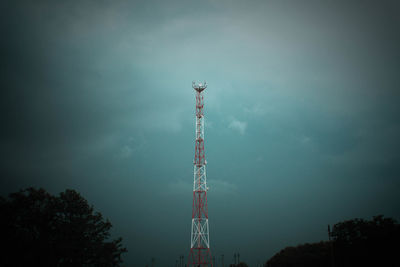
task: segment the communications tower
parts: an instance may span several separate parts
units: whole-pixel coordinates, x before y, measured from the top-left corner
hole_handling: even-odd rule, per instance
[[[209,237],[208,211],[207,202],[207,192],[208,190],[206,176],[206,163],[204,149],[204,115],[203,110],[204,104],[204,100],[202,92],[207,88],[207,84],[204,82],[193,82],[192,86],[196,93],[196,122],[194,168],[193,202],[192,213],[191,240],[191,247],[188,262],[188,266],[201,267],[212,266]]]

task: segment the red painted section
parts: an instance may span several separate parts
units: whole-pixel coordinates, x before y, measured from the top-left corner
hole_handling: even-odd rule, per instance
[[[207,266],[212,266],[211,256],[210,249],[208,248],[192,248],[190,252],[188,266],[193,266],[197,267],[200,266],[202,267]]]

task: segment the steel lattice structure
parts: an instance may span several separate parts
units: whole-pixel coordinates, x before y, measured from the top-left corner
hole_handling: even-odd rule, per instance
[[[210,249],[209,230],[208,217],[207,194],[208,190],[206,176],[206,163],[204,149],[204,115],[203,110],[204,104],[204,100],[202,92],[207,88],[207,83],[193,82],[192,86],[196,93],[196,132],[194,166],[193,204],[192,215],[191,238],[191,247],[188,262],[188,266],[212,266]]]

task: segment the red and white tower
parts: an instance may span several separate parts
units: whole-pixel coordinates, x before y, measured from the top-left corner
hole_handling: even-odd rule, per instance
[[[202,267],[207,266],[212,266],[209,237],[208,211],[207,202],[207,189],[208,191],[206,176],[206,163],[204,149],[204,115],[203,110],[204,104],[204,100],[202,92],[206,89],[207,83],[193,82],[192,85],[196,92],[196,132],[194,166],[193,204],[192,216],[191,239],[191,247],[188,262],[188,266]]]

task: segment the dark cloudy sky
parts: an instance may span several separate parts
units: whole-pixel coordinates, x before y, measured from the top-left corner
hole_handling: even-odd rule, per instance
[[[0,193],[4,195],[29,186],[43,187],[55,194],[68,188],[76,189],[114,224],[114,236],[122,236],[129,251],[124,258],[127,266],[142,266],[155,256],[157,266],[174,266],[179,255],[188,255],[190,243],[194,141],[194,92],[191,86],[192,79],[207,80],[209,87],[205,92],[206,140],[205,146],[208,165],[210,233],[211,250],[218,258],[224,253],[226,264],[232,260],[234,252],[240,252],[242,260],[254,265],[267,259],[286,246],[327,239],[327,224],[357,217],[369,218],[380,213],[400,220],[400,29],[400,6],[397,1],[235,1],[228,0],[198,1],[0,1],[0,44],[1,170]]]

